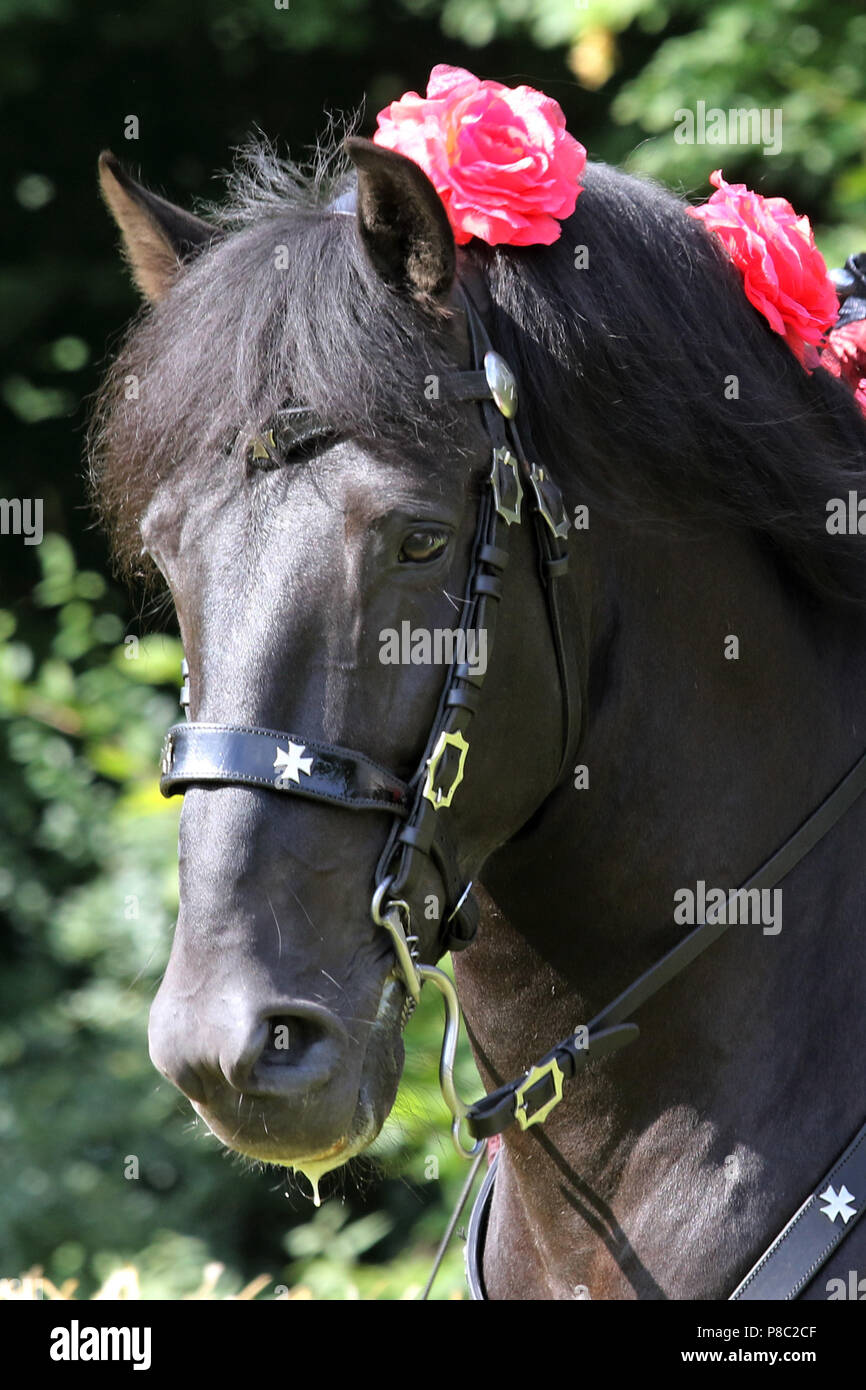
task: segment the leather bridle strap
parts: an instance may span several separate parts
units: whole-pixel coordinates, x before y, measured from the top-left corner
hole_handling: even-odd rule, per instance
[[[866,1130],[864,1124],[840,1156],[814,1187],[812,1192],[730,1295],[728,1301],[792,1301],[799,1298],[844,1240],[851,1234],[866,1208]],[[466,1275],[471,1298],[478,1301],[487,1301],[483,1270],[483,1256],[499,1158],[498,1152],[492,1158],[471,1213],[465,1252]]]
[[[572,1078],[590,1062],[620,1049],[640,1036],[638,1025],[626,1020],[724,934],[739,914],[728,910],[739,895],[755,890],[769,890],[783,880],[810,852],[822,840],[866,790],[866,756],[865,752],[830,794],[782,846],[739,888],[728,896],[722,917],[722,904],[682,940],[582,1028],[560,1042],[522,1077],[498,1088],[468,1109],[467,1128],[476,1140],[499,1134],[516,1121],[523,1129],[543,1121],[561,1098],[563,1082]]]
[[[488,389],[478,393],[488,434],[496,445],[508,442],[516,454],[535,531],[539,575],[545,598],[560,687],[561,729],[561,759],[553,785],[558,785],[580,736],[581,709],[573,669],[576,663],[576,652],[569,658],[562,612],[566,577],[569,569],[568,542],[570,523],[561,491],[545,466],[532,461],[533,450],[527,422],[518,428],[515,418],[504,419],[491,403]],[[463,296],[475,354],[479,361],[495,354],[472,284],[477,283],[477,292],[484,293],[484,282],[479,281],[462,284]],[[464,390],[469,378],[480,374],[460,373]],[[573,647],[578,637],[572,632],[570,639]],[[529,453],[524,445],[524,433],[530,445]]]
[[[723,935],[730,923],[727,911],[722,922],[712,913],[647,972],[642,975],[589,1023],[585,1035],[569,1037],[552,1049],[520,1080],[499,1088],[467,1111],[466,1121],[475,1138],[496,1136],[516,1120],[523,1129],[544,1121],[561,1097],[563,1081],[575,1075],[585,1064],[617,1050],[640,1035],[636,1024],[624,1021]],[[862,1126],[825,1176],[730,1296],[731,1300],[794,1300],[800,1295],[866,1211],[866,1125]],[[772,857],[737,892],[770,888],[782,881],[840,820],[866,790],[866,752],[828,796]],[[498,1163],[499,1153],[494,1155],[471,1215],[466,1246],[466,1273],[472,1299],[487,1299],[483,1275],[483,1252]]]
[[[485,430],[493,449],[490,479],[481,498],[467,585],[461,609],[461,629],[485,633],[488,665],[493,650],[503,574],[510,556],[511,529],[521,524],[527,507],[532,512],[551,635],[559,673],[562,716],[562,739],[557,783],[569,758],[576,734],[577,719],[569,678],[558,589],[567,572],[568,523],[561,494],[550,477],[527,458],[514,417],[517,408],[516,387],[510,370],[494,351],[484,322],[465,284],[460,286],[473,363],[485,362],[485,370],[463,371],[445,379],[442,389],[454,399],[479,401]],[[415,795],[406,824],[395,824],[382,853],[376,873],[377,886],[387,880],[390,900],[410,898],[418,886],[425,856],[433,858],[441,874],[445,864],[459,880],[456,856],[448,850],[447,808],[463,774],[458,752],[469,753],[468,733],[478,707],[485,676],[462,663],[453,665],[444,686],[425,750],[411,785]],[[478,916],[476,902],[467,896],[457,913],[449,915],[440,949],[460,949],[474,939]],[[498,388],[506,385],[513,394],[504,403]]]
[[[533,514],[540,568],[560,682],[562,713],[562,741],[558,782],[578,733],[558,592],[566,573],[569,524],[560,492],[546,471],[528,460],[513,418],[517,405],[517,388],[511,369],[492,349],[484,322],[465,287],[459,287],[470,339],[471,367],[443,378],[444,393],[458,401],[479,403],[492,452],[491,468],[481,496],[458,635],[465,639],[463,656],[458,650],[449,668],[422,759],[408,784],[361,753],[285,732],[250,725],[188,722],[169,729],[162,757],[161,791],[168,797],[192,785],[249,785],[353,809],[387,811],[394,821],[375,873],[376,902],[387,891],[387,903],[400,902],[418,886],[424,858],[431,860],[444,886],[437,955],[469,945],[478,927],[478,907],[461,874],[457,847],[448,829],[448,809],[462,778],[468,750],[467,732],[478,707],[486,671],[467,660],[469,631],[486,634],[487,661],[491,655],[504,572],[510,556],[510,531],[527,507]],[[189,684],[183,690],[180,703],[189,705]]]
[[[303,740],[300,736],[253,726],[181,722],[169,729],[163,750],[160,787],[163,794],[169,797],[189,783],[246,784],[316,800],[332,802],[351,809],[383,810],[403,818],[408,814],[408,785],[362,754],[333,745]]]

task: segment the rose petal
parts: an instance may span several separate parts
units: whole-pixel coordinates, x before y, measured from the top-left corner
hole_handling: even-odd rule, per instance
[[[818,344],[837,316],[837,298],[824,261],[815,244],[808,218],[798,217],[788,201],[780,197],[765,198],[741,185],[729,185],[718,169],[710,175],[710,182],[717,190],[704,205],[685,210],[716,235],[743,276],[744,291],[755,308],[764,315],[773,330],[783,336],[805,366],[812,357],[806,353],[806,344]]]

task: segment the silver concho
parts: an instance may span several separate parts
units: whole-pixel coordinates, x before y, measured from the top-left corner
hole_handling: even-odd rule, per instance
[[[484,372],[494,400],[502,415],[511,420],[516,415],[518,402],[516,379],[509,366],[499,354],[491,350],[484,355]]]

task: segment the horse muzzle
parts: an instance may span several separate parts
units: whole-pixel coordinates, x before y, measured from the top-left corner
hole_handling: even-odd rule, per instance
[[[156,1068],[185,1095],[214,1134],[230,1148],[266,1162],[290,1163],[297,1158],[337,1154],[341,1148],[359,1149],[362,1132],[368,1143],[378,1131],[394,1099],[402,1050],[398,1029],[403,991],[385,982],[378,1014],[367,1036],[367,1046],[360,1045],[357,1026],[352,1029],[332,1010],[306,999],[283,999],[251,1010],[248,999],[217,996],[213,1014],[202,1016],[163,985],[152,1006],[149,1029],[150,1054]]]

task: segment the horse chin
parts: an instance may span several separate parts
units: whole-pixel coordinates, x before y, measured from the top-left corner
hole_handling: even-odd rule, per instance
[[[314,1205],[320,1206],[319,1181],[324,1175],[342,1166],[366,1148],[376,1137],[381,1126],[374,1121],[372,1115],[364,1116],[362,1112],[352,1134],[340,1139],[328,1149],[312,1155],[286,1157],[281,1153],[272,1151],[264,1144],[240,1144],[235,1136],[230,1143],[202,1117],[210,1130],[224,1145],[233,1151],[261,1163],[287,1168],[306,1177],[311,1186]]]

